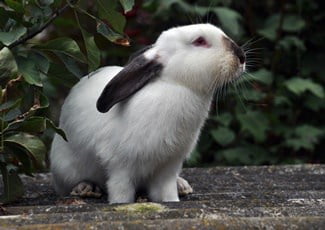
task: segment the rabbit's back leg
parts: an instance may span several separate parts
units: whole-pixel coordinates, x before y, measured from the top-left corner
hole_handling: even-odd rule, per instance
[[[97,185],[96,184],[89,181],[83,181],[74,186],[70,194],[74,196],[87,197],[99,198],[100,197],[103,195],[102,189]]]
[[[92,157],[91,155],[87,156],[81,152],[79,153],[74,153],[70,147],[68,142],[66,142],[60,137],[56,135],[53,141],[50,155],[50,159],[52,176],[52,182],[56,192],[60,195],[69,195],[74,189],[74,193],[75,192],[84,190],[83,194],[89,190],[88,186],[83,186],[82,183],[87,183],[93,185],[91,190],[96,193],[98,185],[100,187],[104,185],[105,181],[105,176],[99,164],[98,166],[96,159],[89,159]]]
[[[63,140],[57,135],[55,135],[52,145],[50,155],[50,165],[52,176],[52,183],[56,192],[60,195],[64,196],[70,194],[71,190],[80,180],[77,172],[75,166],[75,161],[72,150],[70,148],[68,143]]]
[[[181,196],[183,196],[193,193],[193,189],[192,188],[188,182],[188,181],[183,178],[179,176],[177,179],[177,184],[178,194]]]

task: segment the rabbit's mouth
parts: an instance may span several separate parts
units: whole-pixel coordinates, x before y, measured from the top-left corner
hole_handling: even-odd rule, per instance
[[[235,74],[235,79],[233,80],[236,80],[240,78],[245,71],[246,66],[244,62],[243,64],[240,64],[238,69]]]
[[[229,71],[228,80],[229,82],[233,82],[237,80],[245,73],[246,69],[246,62],[244,62],[242,63],[238,57],[232,54]]]
[[[239,67],[236,74],[236,75],[238,79],[246,70],[246,62],[242,62],[244,63],[240,63],[239,66]]]

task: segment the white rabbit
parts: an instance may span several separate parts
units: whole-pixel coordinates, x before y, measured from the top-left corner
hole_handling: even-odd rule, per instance
[[[88,185],[93,183],[95,194],[97,186],[107,191],[109,203],[123,203],[134,202],[136,192],[140,188],[146,189],[149,199],[153,201],[179,201],[177,189],[177,180],[181,188],[191,189],[184,179],[178,178],[183,162],[193,149],[198,139],[202,127],[208,115],[210,104],[216,88],[239,77],[245,68],[245,56],[242,50],[220,29],[210,24],[196,24],[187,26],[175,27],[163,32],[152,46],[146,48],[135,57],[124,67],[105,67],[86,77],[73,87],[62,108],[59,126],[66,132],[68,143],[59,136],[55,136],[50,154],[51,168],[55,190],[62,195],[89,189]]]

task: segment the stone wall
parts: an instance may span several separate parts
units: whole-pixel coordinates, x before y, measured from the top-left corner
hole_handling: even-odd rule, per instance
[[[197,168],[184,169],[183,175],[193,187],[194,193],[183,198],[177,203],[161,203],[161,204],[146,202],[122,205],[108,205],[105,197],[98,199],[82,199],[70,197],[58,198],[50,186],[48,174],[37,174],[34,178],[22,177],[27,191],[24,198],[16,203],[2,207],[2,214],[0,218],[0,230],[5,229],[123,229],[236,229],[256,228],[261,229],[325,229],[325,165],[294,165],[292,166],[229,167]]]

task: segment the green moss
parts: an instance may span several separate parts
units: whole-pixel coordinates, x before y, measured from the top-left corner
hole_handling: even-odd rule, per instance
[[[149,203],[138,203],[122,205],[117,206],[113,209],[114,211],[131,212],[137,212],[141,213],[148,212],[161,212],[167,209],[165,206],[161,205],[162,204],[147,202]]]

